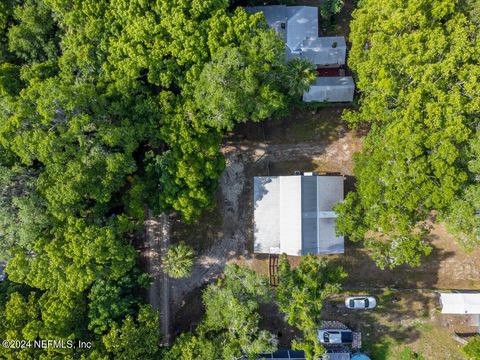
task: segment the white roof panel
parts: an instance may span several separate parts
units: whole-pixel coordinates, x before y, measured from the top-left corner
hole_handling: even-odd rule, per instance
[[[280,229],[279,225],[280,217],[280,177],[254,177],[254,184],[254,252],[261,253],[270,253],[272,248],[280,248]]]
[[[302,42],[301,49],[302,50],[301,57],[308,60],[314,64],[319,65],[344,65],[346,56],[346,45],[345,38],[340,36],[335,37],[319,37],[311,39],[306,39]]]
[[[280,179],[280,247],[280,252],[292,255],[301,255],[302,247],[302,221],[301,182],[301,176],[282,176]]]
[[[442,312],[444,314],[480,314],[480,293],[441,293],[440,296],[441,296]]]

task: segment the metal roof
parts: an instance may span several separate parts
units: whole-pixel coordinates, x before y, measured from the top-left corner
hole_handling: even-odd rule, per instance
[[[345,76],[341,77],[317,77],[315,82],[308,91],[304,92],[303,97],[303,101],[308,102],[316,101],[320,102],[324,101],[331,102],[349,102],[353,101],[355,85],[351,76]]]
[[[280,176],[254,177],[254,253],[285,253],[289,255],[303,255],[308,253],[319,254],[335,254],[344,252],[344,237],[335,235],[335,223],[336,215],[333,211],[334,205],[344,199],[344,180],[342,176],[300,176]]]
[[[318,37],[318,7],[301,6],[270,5],[272,6],[265,6],[245,7],[246,11],[251,14],[259,12],[263,13],[269,26],[282,35],[290,52],[295,51],[299,51],[302,43],[305,39]]]
[[[314,64],[319,65],[344,65],[346,56],[346,44],[344,36],[336,36],[334,37],[319,37],[311,39],[305,39],[301,45],[301,57],[308,60]]]
[[[441,293],[440,296],[441,297],[442,311],[443,314],[480,314],[480,293]]]
[[[260,354],[258,359],[261,360],[265,359],[286,360],[305,360],[305,355],[304,351],[298,350],[284,349],[280,349],[273,353],[266,353]]]
[[[287,6],[287,13],[288,20],[287,25],[287,32],[286,43],[289,48],[293,51],[298,49],[299,50],[302,43],[306,38],[318,38],[318,7],[300,6]]]
[[[286,36],[287,12],[287,5],[272,5],[270,6],[264,6],[246,7],[244,8],[248,13],[253,14],[259,12],[263,13],[267,23],[269,26],[282,36],[282,37],[286,42]]]

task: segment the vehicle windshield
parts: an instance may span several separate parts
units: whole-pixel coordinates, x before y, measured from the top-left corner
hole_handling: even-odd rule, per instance
[[[324,336],[324,341],[327,342],[329,342],[329,333],[327,332],[325,332],[323,338]]]
[[[366,298],[364,299],[365,303],[365,307],[369,307],[369,302],[368,298]]]
[[[351,308],[352,306],[352,309],[355,305],[355,303],[353,299],[352,298],[349,302]]]

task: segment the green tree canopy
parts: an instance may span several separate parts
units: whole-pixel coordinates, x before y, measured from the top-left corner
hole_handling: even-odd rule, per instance
[[[463,351],[466,356],[470,359],[476,360],[480,359],[480,336],[476,336],[471,340],[463,347]]]
[[[168,360],[178,359],[185,360],[194,358],[203,360],[212,359],[231,359],[238,358],[244,355],[249,359],[255,359],[259,353],[272,351],[276,349],[277,341],[274,335],[265,330],[259,329],[260,317],[258,313],[259,305],[270,300],[271,296],[266,279],[259,276],[253,270],[235,265],[227,265],[225,269],[225,278],[217,283],[211,285],[205,289],[202,296],[206,311],[204,319],[193,334],[184,334],[179,337],[166,356]]]
[[[339,219],[337,223],[338,230],[355,241],[367,238],[367,246],[373,248],[380,267],[404,264],[418,265],[422,255],[429,254],[431,250],[425,239],[428,229],[427,219],[433,210],[439,210],[441,217],[451,218],[450,211],[465,211],[465,203],[459,205],[456,201],[468,197],[469,184],[479,180],[468,166],[468,150],[477,133],[480,85],[478,79],[480,75],[478,29],[467,17],[458,1],[431,0],[419,1],[391,1],[363,0],[354,12],[350,36],[352,46],[348,62],[358,78],[357,85],[362,92],[359,111],[349,111],[344,117],[353,125],[368,123],[372,129],[365,140],[363,151],[355,160],[355,174],[357,178],[357,191],[348,194],[345,202],[338,207]],[[470,208],[465,215],[471,217],[464,222],[473,223],[473,213]],[[466,231],[471,231],[471,226],[465,226]]]
[[[176,278],[181,278],[189,276],[191,274],[194,264],[194,254],[193,249],[189,246],[182,242],[177,244],[170,246],[166,254],[162,260],[163,264],[164,271],[171,277]]]
[[[158,345],[160,338],[158,327],[158,315],[151,311],[150,306],[144,305],[139,310],[137,318],[128,315],[121,325],[114,325],[108,333],[103,336],[102,340],[108,353],[115,359],[122,360],[138,359],[153,360],[158,359],[159,348]]]
[[[341,282],[347,275],[343,270],[343,268],[329,265],[326,259],[316,257],[310,254],[302,257],[299,265],[296,269],[292,269],[285,254],[283,254],[280,260],[279,271],[279,285],[277,289],[276,296],[277,302],[280,310],[285,316],[287,323],[300,329],[304,335],[302,339],[295,339],[293,344],[294,348],[304,350],[307,358],[313,360],[318,358],[325,351],[317,338],[317,332],[320,325],[320,316],[323,303],[327,297],[338,292],[341,286]]]

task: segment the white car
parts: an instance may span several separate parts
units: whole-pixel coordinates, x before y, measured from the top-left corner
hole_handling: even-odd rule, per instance
[[[341,329],[323,329],[318,331],[318,339],[321,343],[326,344],[349,344],[353,342],[353,333],[351,330]]]
[[[352,297],[347,297],[345,300],[345,306],[350,309],[372,309],[376,307],[377,303],[375,298],[370,296],[356,296]]]

